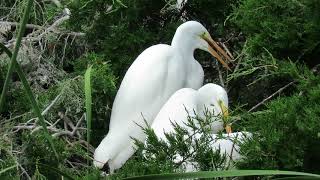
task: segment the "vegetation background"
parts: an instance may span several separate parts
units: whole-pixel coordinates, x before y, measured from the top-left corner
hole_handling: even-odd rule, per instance
[[[178,9],[174,0],[48,0],[35,0],[32,9],[17,59],[23,70],[41,108],[60,161],[55,160],[55,154],[50,148],[33,112],[26,94],[17,74],[13,74],[0,120],[0,179],[57,179],[61,176],[51,169],[62,169],[64,173],[80,179],[98,179],[101,173],[91,165],[93,150],[108,131],[108,123],[113,100],[125,72],[137,56],[145,49],[153,44],[164,43],[169,44],[178,25],[187,20],[195,20],[201,22],[218,42],[234,56],[232,72],[225,72],[207,53],[195,51],[195,56],[205,69],[205,82],[213,82],[224,86],[228,91],[234,131],[251,131],[254,135],[248,142],[242,145],[241,150],[244,159],[235,165],[240,169],[276,169],[320,173],[320,68],[319,64],[320,48],[320,0],[189,0]],[[179,172],[179,165],[173,163],[170,153],[189,145],[175,142],[184,132],[180,131],[169,146],[151,138],[148,152],[152,152],[152,148],[164,150],[163,154],[148,157],[142,156],[143,146],[112,178],[119,178],[156,173]],[[26,4],[25,0],[0,1],[0,42],[12,50],[17,38],[18,23],[21,19]],[[86,141],[84,73],[92,65],[92,120],[91,142]],[[216,164],[222,160],[204,146],[194,158],[200,164],[201,170],[218,170]],[[0,51],[0,88],[2,88],[10,60],[8,56]]]

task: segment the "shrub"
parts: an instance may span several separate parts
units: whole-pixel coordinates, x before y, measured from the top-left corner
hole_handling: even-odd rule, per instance
[[[264,51],[263,48],[267,49],[276,57],[280,59],[290,57],[294,59],[301,59],[312,65],[316,64],[316,59],[319,55],[320,51],[319,44],[320,37],[319,33],[320,29],[320,14],[318,10],[320,6],[320,2],[316,0],[297,1],[287,0],[242,0],[237,8],[234,9],[232,21],[236,24],[247,37],[248,45],[252,54],[256,55]]]
[[[320,126],[319,122],[320,106],[320,77],[314,75],[306,67],[296,67],[296,76],[298,92],[291,96],[279,98],[267,104],[267,109],[255,113],[247,114],[242,125],[247,131],[256,132],[252,142],[246,144],[243,149],[247,149],[243,152],[247,155],[240,167],[244,168],[273,169],[277,169],[303,171],[318,173],[320,172],[319,166],[315,164],[319,158],[317,151],[320,147],[319,140],[319,130]]]

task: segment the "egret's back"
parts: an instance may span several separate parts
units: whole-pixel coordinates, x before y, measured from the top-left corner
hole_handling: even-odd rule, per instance
[[[175,132],[174,131],[174,127],[173,127],[171,122],[174,122],[180,125],[187,123],[188,115],[192,116],[196,115],[194,113],[197,107],[197,91],[193,89],[189,88],[183,88],[174,93],[165,104],[161,109],[157,116],[156,117],[151,127],[154,131],[158,138],[165,139],[165,137],[164,132],[169,133]]]

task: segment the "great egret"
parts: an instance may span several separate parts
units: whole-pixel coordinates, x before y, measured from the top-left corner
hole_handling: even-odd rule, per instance
[[[221,117],[224,116],[224,117],[228,116],[228,100],[227,93],[224,88],[218,85],[211,83],[205,85],[198,90],[196,90],[189,88],[184,88],[177,91],[173,94],[161,109],[153,122],[151,126],[157,136],[161,139],[165,139],[164,133],[170,133],[174,132],[174,128],[171,122],[175,122],[179,125],[183,125],[188,122],[188,117],[194,117],[197,115],[204,119],[206,111],[212,112],[213,118],[211,126],[212,133],[217,133],[223,129],[224,123]]]
[[[217,151],[220,150],[220,155],[226,157],[225,163],[232,166],[231,160],[236,161],[242,158],[239,152],[239,143],[243,142],[246,137],[251,136],[251,134],[246,132],[238,132],[234,133],[228,132],[221,137],[215,133],[217,133],[223,129],[224,125],[223,119],[228,115],[228,99],[226,90],[218,85],[210,83],[205,85],[198,90],[196,90],[189,88],[184,88],[177,91],[173,94],[161,109],[151,126],[157,137],[162,140],[167,141],[165,133],[174,133],[174,123],[188,130],[190,134],[194,133],[193,129],[187,126],[189,116],[193,119],[196,115],[204,119],[206,112],[212,112],[213,118],[210,122],[212,122],[211,127],[211,141],[210,145],[213,151]],[[197,163],[186,160],[182,165],[187,172],[196,171],[198,166]],[[177,164],[183,159],[179,154],[174,160]],[[195,139],[199,139],[202,135],[200,132],[193,135]],[[232,129],[226,128],[227,132]]]
[[[211,37],[206,28],[196,21],[188,21],[178,27],[172,41],[171,45],[160,44],[149,47],[140,54],[127,71],[118,91],[115,99],[113,105],[110,122],[109,131],[107,135],[102,141],[95,151],[94,156],[94,165],[100,169],[107,163],[110,169],[110,173],[122,166],[134,152],[134,142],[131,137],[138,139],[143,142],[145,139],[145,135],[142,130],[137,124],[144,126],[144,119],[151,125],[153,120],[163,105],[174,92],[182,88],[187,87],[197,89],[201,87],[203,83],[204,73],[200,64],[194,59],[193,54],[195,49],[201,49],[210,53],[229,70],[229,67],[218,53],[219,53],[226,59],[230,60],[230,58],[217,44]]]

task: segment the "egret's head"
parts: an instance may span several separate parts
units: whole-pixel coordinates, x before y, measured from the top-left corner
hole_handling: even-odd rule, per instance
[[[203,103],[208,109],[211,113],[213,110],[215,116],[221,116],[223,121],[221,121],[221,125],[218,127],[222,127],[223,124],[225,124],[225,127],[228,133],[232,131],[231,130],[229,126],[225,123],[228,118],[228,98],[226,90],[222,87],[216,84],[210,83],[208,83],[199,89],[200,99]]]
[[[200,100],[207,105],[213,105],[217,107],[217,113],[220,113],[227,116],[228,115],[227,111],[228,107],[228,98],[226,90],[222,87],[216,84],[210,83],[208,83],[200,88],[198,91],[200,95]],[[222,113],[225,112],[224,114]]]
[[[184,23],[178,27],[177,32],[179,32],[184,36],[180,38],[187,38],[191,40],[191,43],[193,43],[196,49],[197,48],[208,52],[213,56],[225,67],[229,70],[230,70],[229,66],[228,65],[223,59],[230,60],[232,60],[231,59],[224,50],[221,49],[218,45],[211,37],[209,33],[205,27],[201,24],[199,22],[193,21],[189,21]]]

